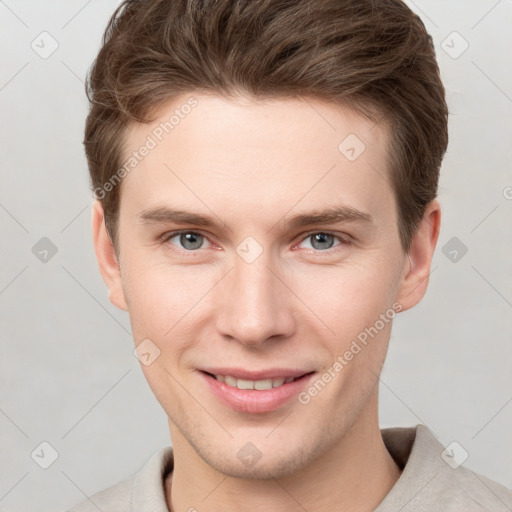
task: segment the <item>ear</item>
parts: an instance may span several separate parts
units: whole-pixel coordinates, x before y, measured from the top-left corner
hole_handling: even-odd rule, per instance
[[[92,208],[92,217],[91,221],[94,247],[101,275],[109,290],[109,299],[114,305],[123,310],[128,310],[123,288],[119,263],[115,254],[114,247],[106,228],[104,220],[104,214],[101,202],[95,198]]]
[[[405,260],[404,270],[399,288],[397,300],[402,306],[402,311],[409,309],[416,305],[423,297],[426,291],[428,284],[431,264],[434,251],[439,235],[441,219],[440,203],[436,200],[434,200],[429,203],[413,237],[410,249]]]

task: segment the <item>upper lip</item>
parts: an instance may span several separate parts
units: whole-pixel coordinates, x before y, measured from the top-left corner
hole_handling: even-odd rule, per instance
[[[274,379],[284,377],[292,377],[296,378],[312,372],[307,370],[283,368],[274,368],[263,370],[251,370],[236,368],[224,368],[202,368],[201,371],[215,375],[231,376],[238,379],[255,380]]]

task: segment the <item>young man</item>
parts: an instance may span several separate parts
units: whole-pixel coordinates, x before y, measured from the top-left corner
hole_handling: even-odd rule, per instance
[[[112,18],[89,80],[90,114],[87,121],[85,143],[95,195],[92,223],[96,255],[113,304],[129,312],[135,343],[145,377],[167,415],[172,444],[153,457],[139,473],[85,501],[73,511],[134,512],[253,511],[512,511],[512,491],[461,466],[451,467],[442,446],[426,426],[380,430],[378,419],[378,384],[395,315],[418,304],[425,292],[440,225],[440,206],[436,199],[439,170],[447,144],[447,109],[432,42],[421,21],[399,0],[219,0],[138,0],[124,2]]]

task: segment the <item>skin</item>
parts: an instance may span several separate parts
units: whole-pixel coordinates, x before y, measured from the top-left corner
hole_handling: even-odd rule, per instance
[[[270,413],[254,414],[236,411],[219,401],[207,388],[197,369],[209,366],[235,367],[259,370],[278,367],[314,370],[319,378],[348,349],[354,339],[396,303],[403,312],[418,303],[426,291],[432,256],[439,235],[440,207],[436,199],[429,204],[407,254],[400,247],[395,199],[387,178],[386,160],[387,130],[346,107],[309,98],[257,101],[245,96],[229,99],[214,95],[194,94],[199,104],[122,181],[117,259],[104,224],[101,201],[95,200],[92,215],[94,243],[100,269],[113,304],[129,313],[136,346],[148,337],[161,353],[150,366],[141,365],[148,382],[167,415],[175,458],[174,471],[164,482],[169,510],[179,512],[191,509],[215,511],[373,511],[400,477],[400,471],[383,444],[378,421],[378,379],[387,351],[392,322],[388,324],[305,406],[294,399]],[[339,205],[349,206],[372,216],[372,222],[352,221],[292,227],[285,222],[294,215]],[[210,216],[221,223],[216,227],[140,220],[141,211],[164,206]],[[191,95],[183,95],[162,106],[154,123],[132,125],[126,137],[126,155],[141,146],[152,129],[165,120]],[[349,161],[337,148],[348,134],[355,134],[367,147],[355,161]],[[264,251],[250,264],[237,254],[237,246],[250,235]],[[250,441],[261,453],[260,461],[248,468],[236,455]],[[196,250],[171,234],[180,229],[202,234]],[[310,235],[322,232],[333,233],[320,247]]]

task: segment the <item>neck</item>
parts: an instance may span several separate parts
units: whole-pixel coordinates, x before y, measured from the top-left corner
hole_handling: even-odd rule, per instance
[[[206,505],[209,512],[263,512],[281,510],[288,512],[326,512],[334,510],[342,510],[346,512],[372,512],[389,492],[400,476],[400,470],[385,447],[380,432],[377,415],[377,396],[375,395],[367,404],[356,421],[340,440],[311,464],[286,478],[265,480],[234,478],[223,474],[215,470],[200,458],[177,429],[172,429],[172,434],[175,466],[165,483],[168,508],[172,512],[199,510]]]

